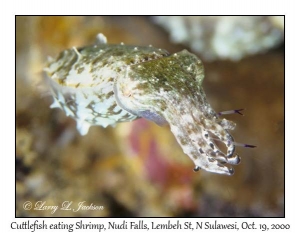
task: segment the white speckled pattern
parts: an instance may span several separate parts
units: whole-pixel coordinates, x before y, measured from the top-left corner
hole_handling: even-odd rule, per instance
[[[194,55],[185,50],[171,55],[167,51],[151,47],[145,47],[127,46],[123,44],[117,45],[107,45],[105,36],[99,34],[95,45],[79,48],[72,48],[61,52],[57,59],[52,59],[45,70],[49,78],[49,82],[55,102],[50,107],[58,107],[64,110],[67,115],[76,119],[79,132],[83,135],[87,133],[90,125],[100,125],[104,127],[120,122],[134,120],[142,116],[160,125],[165,123],[169,124],[172,132],[185,153],[195,162],[195,170],[203,169],[212,172],[229,175],[233,175],[233,169],[224,164],[238,164],[240,160],[238,156],[234,155],[235,145],[233,138],[227,131],[234,129],[235,123],[219,118],[206,100],[202,84],[204,73],[202,62]],[[222,152],[215,142],[215,138],[225,144],[228,152]]]

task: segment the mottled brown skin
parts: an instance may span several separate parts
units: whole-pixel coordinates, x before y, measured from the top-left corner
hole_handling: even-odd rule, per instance
[[[55,101],[51,106],[61,108],[70,116],[77,120],[77,127],[81,134],[87,134],[90,125],[100,125],[104,127],[108,125],[112,125],[118,122],[134,120],[138,117],[119,107],[116,102],[113,90],[113,85],[117,78],[125,75],[126,69],[129,66],[164,57],[170,55],[167,51],[160,49],[149,47],[140,47],[120,45],[115,45],[97,44],[77,49],[73,48],[61,52],[57,59],[50,61],[45,71],[50,79],[48,80]],[[82,77],[79,82],[78,77]]]
[[[202,82],[204,78],[204,70],[201,61],[194,55],[185,50],[171,56],[167,51],[151,47],[140,47],[120,45],[107,45],[102,43],[77,49],[73,48],[63,51],[56,60],[51,61],[45,70],[50,78],[50,84],[55,101],[52,107],[60,107],[69,115],[77,120],[77,127],[82,134],[86,134],[90,125],[100,125],[104,127],[123,121],[128,121],[143,117],[155,122],[160,125],[168,123],[174,135],[186,154],[195,162],[195,170],[201,169],[222,174],[232,175],[234,170],[223,165],[225,163],[235,164],[239,163],[239,157],[234,155],[234,140],[227,130],[234,128],[234,123],[218,117],[207,101],[202,86]],[[226,144],[227,152],[223,153],[216,145],[215,138]]]
[[[196,166],[204,169],[210,171],[228,174],[232,174],[233,170],[224,166],[223,163],[237,164],[239,160],[238,156],[233,156],[234,151],[233,138],[227,131],[227,127],[232,129],[232,124],[228,121],[221,121],[215,112],[207,102],[204,91],[201,85],[204,77],[204,70],[201,61],[194,55],[185,50],[183,51],[161,59],[131,66],[128,68],[126,76],[120,77],[116,83],[115,91],[119,104],[125,109],[138,116],[147,118],[160,124],[162,122],[168,122],[174,135],[186,154],[190,156],[192,160],[197,161]],[[211,138],[211,135],[225,143],[228,149],[226,154],[219,150],[217,146]]]

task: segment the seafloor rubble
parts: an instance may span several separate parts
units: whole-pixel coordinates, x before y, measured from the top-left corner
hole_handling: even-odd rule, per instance
[[[206,75],[204,86],[209,101],[216,111],[245,108],[245,116],[233,115],[226,118],[237,122],[237,129],[232,133],[237,141],[254,144],[259,147],[253,150],[239,147],[237,151],[242,158],[241,164],[235,167],[236,173],[230,177],[213,174],[203,171],[193,173],[193,164],[183,152],[167,126],[160,127],[151,122],[142,119],[108,128],[92,127],[86,136],[81,136],[76,130],[75,121],[64,114],[60,109],[49,109],[52,100],[43,81],[43,68],[48,55],[55,57],[62,49],[93,43],[95,35],[100,32],[106,35],[109,42],[142,45],[150,44],[175,52],[186,48],[182,45],[174,45],[168,39],[167,33],[153,23],[153,19],[145,17],[17,17],[16,102],[16,216],[121,216],[125,217],[138,216],[240,216],[248,217],[261,216],[284,216],[284,50],[283,46],[258,55],[253,55],[236,62],[218,60],[204,63]],[[80,201],[87,205],[104,206],[103,210],[64,211],[59,209],[53,213],[49,210],[25,210],[23,204],[29,200],[34,204],[41,200],[48,206],[60,206],[66,201],[71,202],[75,209]],[[206,56],[199,51],[197,55],[201,58]]]

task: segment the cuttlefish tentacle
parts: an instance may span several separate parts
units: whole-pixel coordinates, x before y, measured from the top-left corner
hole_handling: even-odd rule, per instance
[[[176,138],[178,142],[181,146],[186,154],[190,156],[190,157],[198,167],[208,171],[215,172],[223,174],[232,174],[233,171],[232,168],[224,166],[224,163],[237,164],[239,160],[235,159],[230,153],[230,156],[222,152],[210,137],[208,132],[210,131],[206,126],[201,123],[201,121],[197,122],[193,121],[178,121],[173,118],[168,118],[171,129]],[[215,135],[219,134],[215,130],[211,132]],[[227,141],[226,136],[224,140],[226,144]],[[185,120],[189,118],[186,115]]]

